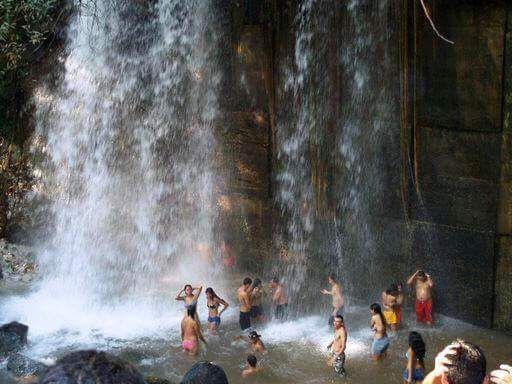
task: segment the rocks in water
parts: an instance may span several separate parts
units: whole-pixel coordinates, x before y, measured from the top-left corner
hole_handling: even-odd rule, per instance
[[[37,361],[31,359],[18,353],[16,353],[9,356],[7,363],[7,370],[11,372],[15,376],[21,377],[22,376],[33,376],[31,375],[39,376],[44,373],[47,368],[45,365]]]
[[[39,384],[87,384],[91,383],[100,384],[146,384],[142,375],[130,364],[110,354],[93,350],[85,350],[71,353],[58,360],[56,365],[47,369],[40,379]]]
[[[17,322],[11,322],[0,327],[0,359],[4,358],[13,353],[18,352],[24,347],[27,343],[28,326]]]
[[[145,379],[146,383],[149,384],[174,384],[171,381],[154,376],[146,376]]]
[[[181,382],[181,384],[228,384],[227,376],[224,371],[221,367],[216,365],[209,362],[201,361],[203,362],[198,362],[192,366],[190,370],[186,373]]]

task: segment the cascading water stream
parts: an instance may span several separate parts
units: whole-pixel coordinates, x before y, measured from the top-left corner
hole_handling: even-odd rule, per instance
[[[77,2],[78,11],[72,18],[68,32],[61,85],[54,90],[47,84],[36,91],[35,98],[37,131],[36,150],[44,153],[44,160],[40,166],[43,193],[49,196],[52,221],[47,234],[48,241],[40,247],[39,261],[43,278],[38,291],[25,301],[27,317],[40,317],[39,309],[49,316],[71,311],[70,322],[78,317],[106,311],[114,312],[117,306],[126,306],[151,318],[151,310],[166,313],[175,288],[189,281],[195,284],[212,279],[215,274],[213,231],[215,212],[213,194],[216,177],[212,156],[215,146],[213,123],[217,115],[217,94],[221,78],[217,57],[218,23],[215,10],[209,1],[147,1],[95,1],[95,7],[85,8],[83,2]]]

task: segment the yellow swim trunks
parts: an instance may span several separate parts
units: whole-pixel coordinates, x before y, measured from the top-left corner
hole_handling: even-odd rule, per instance
[[[395,324],[397,323],[397,319],[396,314],[394,311],[383,311],[383,314],[387,324],[392,325],[390,324]]]

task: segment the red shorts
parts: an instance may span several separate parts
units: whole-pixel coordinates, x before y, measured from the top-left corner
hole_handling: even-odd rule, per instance
[[[402,320],[402,310],[401,306],[397,306],[393,308],[396,316],[397,322],[397,324],[401,324]]]
[[[433,323],[432,310],[433,304],[431,299],[428,300],[423,302],[416,299],[415,308],[417,322],[423,322],[431,324]]]

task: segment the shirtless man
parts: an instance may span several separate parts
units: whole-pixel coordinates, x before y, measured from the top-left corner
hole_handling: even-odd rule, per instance
[[[382,293],[381,297],[382,305],[382,312],[387,323],[392,331],[396,331],[398,322],[395,310],[395,308],[397,305],[396,291],[394,287],[392,287],[383,292]]]
[[[288,303],[288,299],[284,290],[284,287],[279,283],[279,279],[275,276],[269,284],[269,288],[273,291],[272,296],[272,302],[275,307],[275,311],[274,314],[276,318],[280,320],[284,320],[286,314],[286,310]]]
[[[328,277],[328,282],[331,286],[331,290],[322,289],[321,293],[325,295],[332,295],[332,302],[333,310],[332,314],[329,318],[329,325],[333,324],[334,317],[338,315],[343,316],[343,312],[344,300],[341,285],[337,281],[334,275],[330,274]]]
[[[263,354],[266,352],[266,348],[261,340],[261,335],[260,335],[255,331],[251,331],[248,336],[249,340],[249,342],[252,352],[255,353]]]
[[[432,310],[433,306],[432,297],[432,289],[434,285],[433,281],[430,275],[421,270],[418,270],[408,279],[407,284],[415,290],[416,300],[415,306],[416,318],[418,323],[425,323],[432,326],[433,322]]]
[[[240,306],[239,322],[242,332],[251,327],[251,296],[252,290],[251,286],[252,282],[252,278],[246,277],[243,281],[243,285],[237,290],[237,294]]]
[[[207,344],[203,336],[199,325],[195,318],[196,314],[196,306],[192,306],[187,309],[187,315],[183,319],[181,323],[181,332],[182,346],[184,351],[193,356],[197,355],[199,344],[199,340],[203,341],[207,346]]]
[[[371,316],[370,325],[371,328],[374,333],[374,338],[371,349],[371,358],[373,361],[377,361],[385,357],[387,350],[389,347],[389,340],[387,336],[386,327],[386,323],[379,304],[375,303],[370,306],[370,312]]]
[[[344,318],[340,315],[335,315],[333,320],[334,330],[334,340],[326,348],[331,351],[332,357],[329,362],[329,365],[333,367],[335,374],[345,378],[345,371],[344,367],[345,361],[345,353],[347,337],[347,333],[344,324]]]
[[[262,307],[262,300],[265,293],[263,290],[262,282],[259,278],[255,278],[253,282],[252,288],[251,299],[251,317],[254,321],[261,322],[264,320],[264,313]]]
[[[245,368],[242,373],[242,377],[245,378],[252,376],[256,374],[262,370],[261,367],[257,366],[257,360],[256,356],[252,355],[248,355],[247,360],[247,364]]]

